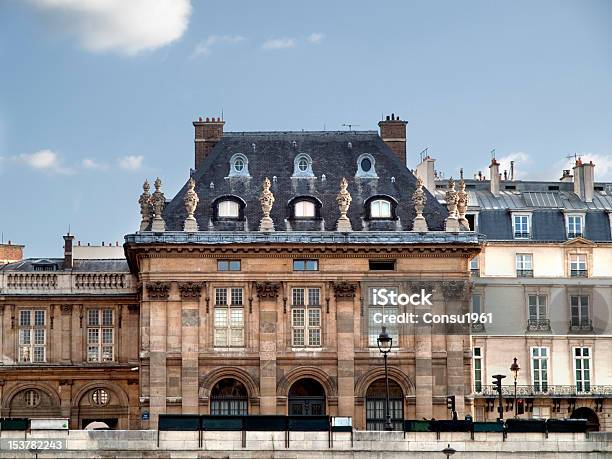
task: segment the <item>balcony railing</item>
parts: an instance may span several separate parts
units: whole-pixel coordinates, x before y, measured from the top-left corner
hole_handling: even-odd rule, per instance
[[[471,268],[470,272],[472,277],[480,277],[480,272],[479,268]]]
[[[514,238],[517,239],[529,239],[530,235],[530,233],[528,232],[521,232],[515,231],[514,234]]]
[[[612,398],[612,386],[592,385],[586,383],[582,383],[578,385],[549,385],[543,384],[539,385],[517,385],[517,397],[546,397],[550,396],[595,397],[601,397]],[[484,397],[493,397],[498,396],[496,387],[492,385],[483,385],[480,392],[477,392],[473,395]],[[502,395],[514,397],[514,385],[502,385]]]
[[[583,237],[583,233],[581,232],[569,232],[568,235],[568,239],[571,239],[579,237]]]
[[[529,278],[533,277],[533,270],[531,269],[517,269],[516,272],[517,277],[529,277]]]
[[[471,324],[471,328],[472,332],[481,332],[485,331],[485,328],[483,323],[479,322],[476,322]]]
[[[585,269],[571,269],[570,272],[571,277],[587,277],[587,270]]]
[[[593,329],[592,320],[588,319],[572,319],[569,323],[569,327],[570,331],[593,331]]]
[[[550,319],[528,319],[527,330],[528,331],[550,331],[551,329],[550,323]]]

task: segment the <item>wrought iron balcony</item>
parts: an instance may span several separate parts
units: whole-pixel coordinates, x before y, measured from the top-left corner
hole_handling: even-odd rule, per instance
[[[569,323],[569,330],[572,331],[588,331],[586,332],[593,331],[593,329],[592,320],[588,319],[572,319]]]
[[[570,272],[571,277],[587,277],[588,273],[589,272],[585,269],[571,269]]]
[[[515,231],[514,234],[514,238],[517,239],[529,239],[530,235],[530,233],[528,232],[521,232]]]
[[[484,324],[479,322],[474,322],[476,323],[472,323],[471,328],[472,332],[481,332],[485,331],[485,329]]]
[[[516,272],[517,277],[533,277],[533,270],[531,269],[517,269]]]
[[[571,239],[579,237],[583,237],[583,233],[581,231],[579,232],[569,232],[568,235],[568,239]]]
[[[583,397],[612,398],[612,385],[603,386],[599,385],[597,386],[583,383],[579,385],[549,385],[545,384],[537,385],[517,385],[517,397],[556,397],[560,396],[575,397]],[[498,396],[496,386],[490,385],[481,385],[481,391],[472,394],[477,397],[494,397]],[[502,385],[502,395],[510,397],[514,396],[514,385]]]
[[[528,319],[527,330],[528,331],[549,331],[551,330],[550,321],[549,319]]]
[[[479,268],[471,268],[471,276],[474,277],[480,277],[480,272]]]

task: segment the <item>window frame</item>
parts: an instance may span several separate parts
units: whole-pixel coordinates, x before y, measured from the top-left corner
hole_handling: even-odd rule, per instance
[[[313,163],[312,159],[308,154],[304,153],[299,153],[294,159],[294,167],[293,171],[292,178],[314,178],[314,173],[312,167]],[[300,167],[300,163],[302,160],[306,160],[306,169],[301,171]]]
[[[230,168],[229,173],[229,177],[250,177],[248,157],[241,153],[235,153],[230,159],[229,164]],[[239,171],[236,167],[236,164],[239,160],[242,161],[242,167]]]
[[[322,289],[317,286],[295,286],[290,288],[291,294],[291,316],[290,320],[291,334],[291,347],[302,349],[321,349],[323,346],[323,316],[321,304],[321,299]],[[318,342],[311,344],[311,331],[315,332],[318,331]],[[314,324],[311,325],[311,312],[315,312],[318,317],[318,325]],[[302,311],[302,325],[296,325],[296,313]],[[311,291],[317,292],[318,301],[314,303],[311,297]],[[299,334],[298,331],[302,331],[301,335],[302,343],[300,344],[296,342],[296,338]],[[301,301],[296,301],[296,293],[302,290]]]
[[[568,253],[568,259],[569,277],[589,277],[589,270],[588,255],[584,253]],[[580,267],[583,266],[583,269]],[[574,257],[576,260],[574,261]]]
[[[355,177],[360,178],[378,178],[376,171],[376,161],[373,155],[369,153],[363,153],[358,157],[356,162],[357,166]],[[370,170],[366,171],[362,168],[361,164],[365,159],[369,160],[371,164]]]
[[[569,303],[570,309],[569,313],[570,321],[570,327],[582,327],[590,325],[591,319],[591,302],[590,295],[586,294],[569,294],[570,299]],[[586,299],[586,318],[583,316],[584,304],[582,304],[582,299]],[[576,308],[578,321],[576,324],[574,321],[574,308]],[[578,298],[576,306],[573,305],[573,299]]]
[[[483,349],[481,346],[474,346],[472,353],[472,363],[474,383],[474,393],[482,393],[483,389],[484,362]],[[476,368],[476,362],[480,363],[479,364],[479,369]],[[477,377],[476,370],[480,373],[478,379]],[[476,351],[478,350],[478,356],[476,352]]]
[[[532,225],[531,222],[531,214],[525,213],[512,213],[512,221],[513,239],[525,240],[531,238]],[[526,231],[522,231],[523,229],[522,227],[521,231],[517,231],[517,219],[525,219],[524,222],[519,223],[521,227],[525,224],[526,226]]]
[[[585,215],[576,213],[567,213],[565,217],[566,231],[566,235],[568,239],[572,239],[578,237],[583,237],[585,230]],[[578,232],[576,229],[576,221],[579,222],[580,227]],[[572,224],[570,221],[574,219],[578,219]],[[572,225],[574,227],[572,232],[570,229]]]
[[[292,265],[293,271],[302,272],[318,272],[319,270],[319,259],[303,258],[299,258],[297,259],[293,259],[292,261]],[[315,268],[313,269],[307,269],[309,262],[315,264]],[[302,269],[296,268],[296,262],[297,264],[302,263],[304,263],[304,268]]]
[[[220,272],[240,272],[241,270],[241,259],[218,259],[217,262],[217,271]],[[236,262],[237,264],[237,269],[232,269],[232,265],[236,266]],[[227,268],[222,268],[223,264],[227,264]]]
[[[38,364],[47,362],[47,355],[48,333],[47,326],[48,322],[47,318],[48,314],[47,309],[32,307],[30,308],[19,308],[17,315],[18,327],[17,340],[17,362],[20,364]],[[43,321],[42,325],[37,323],[37,312],[43,312]],[[24,325],[22,319],[23,314],[28,312],[28,324]],[[36,333],[42,331],[42,344],[36,342],[39,338]],[[36,359],[37,350],[42,349],[42,359]],[[24,349],[28,349],[28,354],[29,358],[25,360],[22,353]],[[27,330],[27,343],[22,342],[26,334]]]
[[[367,340],[367,348],[378,348],[377,338],[379,337],[383,326],[385,326],[390,337],[393,337],[392,348],[400,348],[400,324],[396,323],[382,323],[378,324],[374,322],[374,314],[379,312],[383,314],[393,314],[397,315],[403,312],[402,307],[399,303],[395,305],[389,303],[388,305],[374,305],[373,300],[374,296],[373,289],[379,290],[383,289],[392,290],[399,294],[401,289],[399,284],[387,285],[383,284],[379,285],[366,287],[367,295],[366,299],[367,311],[367,316],[365,322],[365,336]]]
[[[100,364],[116,362],[117,358],[116,354],[117,352],[117,313],[115,307],[98,306],[93,307],[87,307],[85,311],[85,352],[85,363],[95,363]],[[104,324],[104,315],[105,311],[111,311],[111,324]],[[97,311],[97,325],[91,324],[90,321],[92,311]],[[105,331],[111,330],[111,343],[104,343]],[[97,331],[97,343],[90,342],[90,331]],[[96,347],[97,356],[97,360],[90,358],[90,352],[92,347]],[[104,360],[105,349],[110,347],[111,351],[111,358]]]
[[[522,253],[515,253],[515,265],[516,277],[533,277],[533,253]],[[527,259],[530,262],[526,263]]]
[[[241,286],[228,285],[224,286],[213,286],[213,310],[212,325],[213,331],[212,335],[213,345],[214,349],[242,348],[246,348],[246,330],[245,309],[244,305],[245,297],[245,289]],[[240,343],[236,345],[233,341],[233,330],[241,330]],[[240,326],[234,326],[233,323],[234,318],[232,313],[240,311]],[[221,315],[217,313],[222,311],[225,312],[224,316],[225,326],[217,325]],[[234,302],[234,291],[240,291],[240,304]],[[218,302],[219,298],[218,292],[225,291],[224,297],[225,299],[223,304]],[[221,331],[225,332],[225,337],[224,344],[218,340]]]
[[[592,347],[588,346],[572,346],[573,373],[575,386],[577,393],[586,393],[590,392],[592,384],[593,369],[592,362]],[[588,379],[585,379],[584,374],[585,370],[584,365],[585,360],[588,364],[588,368],[585,369],[588,373]],[[577,363],[580,359],[581,367],[579,370]],[[579,349],[581,355],[577,356],[576,353]],[[586,349],[588,354],[585,358],[584,353]],[[578,372],[580,372],[581,378],[578,377]]]
[[[550,364],[550,351],[548,346],[531,346],[530,351],[531,383],[535,393],[541,393],[547,392],[549,384],[549,376],[551,373]],[[540,362],[538,370],[535,367],[535,361]],[[539,377],[536,383],[536,371],[539,371]],[[538,355],[534,357],[534,350],[538,349]],[[545,362],[546,364],[544,370],[542,367],[541,362]],[[542,371],[545,370],[545,378],[542,377]],[[542,350],[545,350],[545,356],[542,356]]]
[[[528,310],[527,312],[528,316],[528,320],[536,320],[534,321],[547,320],[548,318],[548,295],[539,293],[527,293],[527,302]],[[535,309],[535,316],[532,316],[531,310],[532,306],[531,302],[531,298],[535,298],[536,300],[533,306]],[[544,303],[542,306],[541,301],[542,297],[544,299]],[[542,308],[544,309],[544,313],[541,312]]]

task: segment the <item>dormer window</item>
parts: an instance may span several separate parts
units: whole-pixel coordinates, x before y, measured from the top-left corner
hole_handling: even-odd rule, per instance
[[[297,178],[306,177],[315,177],[312,168],[312,160],[309,155],[305,154],[300,154],[295,158],[294,163],[294,168],[293,177],[299,177]]]
[[[530,239],[530,214],[513,214],[513,229],[514,239]]]
[[[584,215],[579,214],[575,215],[569,214],[571,215],[567,215],[566,219],[567,237],[570,239],[583,236],[584,226]]]
[[[297,201],[294,206],[294,214],[296,218],[315,218],[315,206],[313,202],[303,200],[301,201]]]
[[[238,218],[240,209],[239,205],[236,201],[228,200],[223,200],[218,203],[217,208],[217,214],[219,218]]]
[[[359,156],[357,160],[357,168],[356,177],[363,178],[378,178],[375,169],[375,158],[370,154],[366,153]]]
[[[250,176],[248,168],[248,160],[246,156],[240,153],[238,153],[233,155],[230,159],[230,169],[229,176],[232,177],[238,176],[239,177],[248,177]]]
[[[377,199],[370,202],[370,218],[377,218],[388,219],[392,217],[391,208],[391,202],[387,200],[383,199]]]

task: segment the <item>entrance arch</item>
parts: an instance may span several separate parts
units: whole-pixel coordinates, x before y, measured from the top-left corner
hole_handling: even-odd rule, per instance
[[[210,413],[213,415],[248,415],[248,393],[246,387],[239,381],[233,378],[223,378],[216,383],[211,390],[210,401]]]
[[[600,425],[598,417],[595,412],[591,409],[587,407],[580,407],[573,411],[570,417],[573,419],[587,419],[587,431],[599,431]]]
[[[366,430],[384,430],[385,418],[386,386],[384,377],[371,382],[366,392]],[[389,379],[389,409],[393,430],[403,430],[404,410],[404,395],[402,389],[398,383],[392,379]]]
[[[289,389],[288,398],[289,406],[288,415],[326,415],[326,395],[323,387],[317,380],[310,378],[302,378],[295,382]]]

